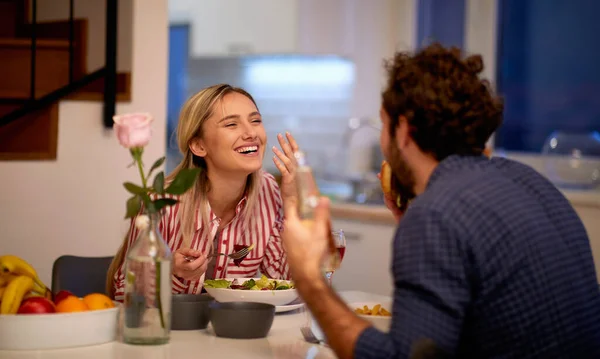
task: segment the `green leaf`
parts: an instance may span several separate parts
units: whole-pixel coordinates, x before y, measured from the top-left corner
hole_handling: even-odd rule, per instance
[[[155,213],[157,212],[154,204],[147,193],[144,193],[140,195],[147,212],[148,213]]]
[[[154,163],[150,169],[147,177],[150,178],[152,174],[152,172],[163,164],[166,158],[167,157],[163,156],[154,162]]]
[[[127,191],[135,195],[138,195],[143,194],[147,192],[147,190],[142,187],[141,187],[130,182],[126,182],[125,184],[124,182],[124,187],[125,187]]]
[[[172,182],[166,190],[166,192],[170,194],[179,195],[183,194],[190,188],[195,184],[196,179],[199,174],[201,170],[200,168],[192,168],[190,169],[184,169],[180,171]]]
[[[162,171],[155,176],[153,183],[153,187],[156,193],[160,194],[164,194],[165,189],[164,188],[164,172]]]
[[[162,199],[158,199],[153,202],[155,207],[156,211],[160,211],[162,208],[176,204],[178,201],[178,200],[170,198],[160,198]]]
[[[125,218],[131,218],[138,214],[139,211],[141,207],[141,200],[140,196],[136,195],[127,200],[126,205],[126,214]]]

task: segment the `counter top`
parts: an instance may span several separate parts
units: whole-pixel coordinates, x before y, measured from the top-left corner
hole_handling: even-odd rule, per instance
[[[397,224],[392,214],[388,208],[382,205],[369,205],[338,202],[332,202],[330,206],[331,214],[332,218],[354,220],[372,223],[395,225]]]
[[[332,202],[330,206],[331,210],[331,214],[333,218],[361,221],[372,223],[396,225],[396,221],[390,211],[384,205],[372,205],[338,202]],[[575,190],[560,190],[574,207],[591,207],[600,209],[600,190],[579,191]]]

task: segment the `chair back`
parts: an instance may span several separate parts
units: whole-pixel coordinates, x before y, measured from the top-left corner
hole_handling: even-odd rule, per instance
[[[53,265],[52,272],[52,282],[51,289],[54,294],[61,290],[67,290],[80,297],[84,296],[91,293],[105,293],[105,285],[107,272],[114,256],[100,257],[84,257],[69,255],[63,255],[56,259]]]

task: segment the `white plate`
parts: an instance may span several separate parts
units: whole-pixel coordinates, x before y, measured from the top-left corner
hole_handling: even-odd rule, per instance
[[[304,303],[299,303],[295,304],[291,304],[287,305],[276,306],[276,313],[287,312],[295,310],[303,307],[304,305]]]
[[[280,290],[246,290],[217,288],[209,288],[205,287],[205,289],[209,295],[219,302],[232,302],[236,301],[241,302],[257,302],[271,304],[275,306],[283,306],[288,305],[296,300],[298,296],[296,289]],[[240,284],[252,278],[224,278],[230,281],[237,279]],[[259,280],[261,278],[254,278],[255,280]],[[282,280],[282,282],[290,282],[288,281]]]

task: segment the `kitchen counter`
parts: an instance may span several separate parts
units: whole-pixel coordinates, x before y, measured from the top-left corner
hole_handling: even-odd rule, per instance
[[[330,207],[332,218],[353,220],[372,223],[395,225],[396,223],[394,218],[390,211],[384,205],[374,205],[338,202],[332,202]],[[600,190],[594,190],[582,191],[574,190],[561,190],[574,207],[580,207],[600,209]]]
[[[396,222],[392,214],[387,207],[380,205],[372,205],[337,202],[332,202],[330,206],[331,216],[338,219],[345,219],[375,223],[394,225],[396,225]]]

